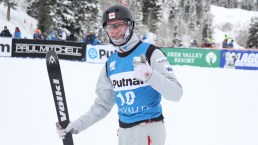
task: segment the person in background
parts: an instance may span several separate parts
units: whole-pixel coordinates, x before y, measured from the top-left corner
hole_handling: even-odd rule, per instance
[[[85,37],[84,36],[83,42],[87,44],[96,45],[101,43],[99,39],[96,37],[95,33],[89,32],[88,32]]]
[[[43,40],[43,35],[41,34],[41,30],[40,29],[36,29],[34,34],[33,37],[34,40]]]
[[[209,48],[213,48],[213,46],[211,38],[207,38],[207,45],[205,45]]]
[[[222,43],[222,48],[228,48],[228,40],[229,39],[225,38]]]
[[[165,125],[161,102],[162,98],[172,101],[178,101],[181,99],[183,92],[182,88],[176,77],[172,67],[164,54],[159,48],[152,44],[143,42],[139,39],[134,31],[135,22],[131,10],[127,7],[123,5],[115,5],[105,10],[102,17],[102,25],[106,32],[112,45],[117,48],[118,51],[114,53],[109,57],[100,74],[95,91],[98,97],[95,99],[95,103],[91,106],[90,110],[74,121],[71,121],[66,128],[60,129],[60,124],[57,123],[57,132],[60,138],[65,138],[66,132],[78,133],[86,129],[106,116],[116,103],[118,110],[119,121],[118,140],[118,145],[165,145],[166,134]]]
[[[224,39],[229,39],[229,37],[226,33],[224,36]]]
[[[142,39],[142,41],[146,41],[147,39],[147,34],[143,34]]]
[[[73,34],[75,33],[70,33],[70,34],[67,38],[68,41],[77,41],[77,37]]]
[[[211,42],[211,39],[209,38],[204,38],[203,42],[201,46],[201,48],[213,48],[213,46]]]
[[[196,40],[191,40],[190,46],[188,47],[199,47]]]
[[[12,35],[8,29],[7,26],[4,26],[4,30],[2,30],[0,36],[3,37],[12,37]]]
[[[250,42],[248,45],[249,50],[250,49],[254,49],[257,48],[254,42]]]
[[[21,37],[21,32],[18,26],[17,28],[16,26],[14,34],[14,38],[16,38],[20,39]]]
[[[56,31],[54,30],[50,32],[47,37],[46,40],[58,40],[58,38],[56,34]]]
[[[62,29],[59,29],[58,32],[58,40],[66,40],[67,38],[66,32]]]
[[[227,45],[228,48],[234,48],[234,43],[233,45],[234,40],[233,39],[230,41],[229,42]]]

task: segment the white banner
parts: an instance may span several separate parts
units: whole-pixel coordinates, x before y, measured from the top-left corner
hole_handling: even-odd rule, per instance
[[[11,54],[12,50],[11,52],[12,46],[12,38],[8,37],[0,37],[0,56],[6,56],[11,57]]]
[[[109,57],[110,56],[115,52],[116,52],[116,48],[112,45],[111,44],[107,45],[87,45],[86,48],[87,49],[86,56],[86,62],[95,63],[105,63]]]

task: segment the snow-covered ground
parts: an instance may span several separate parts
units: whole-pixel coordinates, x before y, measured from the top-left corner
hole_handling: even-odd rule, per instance
[[[258,126],[258,97],[257,93],[258,79],[258,75],[257,71],[239,70],[215,68],[203,68],[184,66],[174,66],[174,70],[184,89],[184,94],[179,103],[171,102],[164,99],[162,100],[167,131],[167,136],[166,145],[258,145]],[[29,59],[0,57],[0,129],[1,127],[0,137],[1,145],[48,145],[52,144],[59,145],[63,144],[56,134],[55,125],[57,119],[51,90],[44,59]],[[60,60],[66,96],[67,96],[68,107],[71,121],[75,119],[88,110],[96,96],[94,92],[95,86],[98,76],[103,64],[91,64],[84,62],[79,62]],[[114,107],[112,111],[107,117],[80,134],[74,136],[75,145],[117,145],[117,130],[118,128],[117,107]]]

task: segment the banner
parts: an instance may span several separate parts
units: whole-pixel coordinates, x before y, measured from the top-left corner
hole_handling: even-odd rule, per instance
[[[81,42],[60,41],[44,40],[21,39],[20,39],[13,39],[12,44],[12,57],[28,57],[45,58],[47,52],[51,50],[54,50],[58,55],[60,59],[79,60],[81,60],[85,61],[85,56],[86,44]]]
[[[170,64],[179,65],[202,66],[200,67],[220,67],[220,50],[210,49],[199,49],[189,48],[191,49],[185,48],[161,48],[161,50],[166,54],[168,61],[169,59]]]
[[[8,37],[0,37],[0,57],[3,56],[11,57],[11,53],[12,43],[12,38]]]
[[[105,63],[109,57],[110,56],[115,52],[116,52],[116,48],[112,45],[110,44],[108,45],[87,45],[86,62],[95,63]]]
[[[256,70],[258,70],[258,51],[254,51],[250,50],[249,51],[245,50],[221,50],[221,63],[220,67],[223,68],[241,69]]]

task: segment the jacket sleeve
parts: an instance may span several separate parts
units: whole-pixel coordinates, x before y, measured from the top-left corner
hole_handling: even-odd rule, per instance
[[[152,54],[150,58],[150,64],[153,70],[152,75],[148,81],[147,82],[147,83],[160,93],[166,99],[172,101],[178,101],[181,99],[183,92],[182,87],[178,80],[177,79],[172,67],[169,63],[166,57],[163,52],[159,49],[155,49]]]
[[[94,103],[91,107],[90,110],[76,120],[74,122],[75,126],[74,129],[79,131],[79,132],[86,129],[90,126],[102,119],[111,111],[115,103],[114,91],[113,90],[111,82],[107,76],[106,73],[106,67],[104,66],[102,70],[97,83],[95,93],[96,91],[97,97]]]

